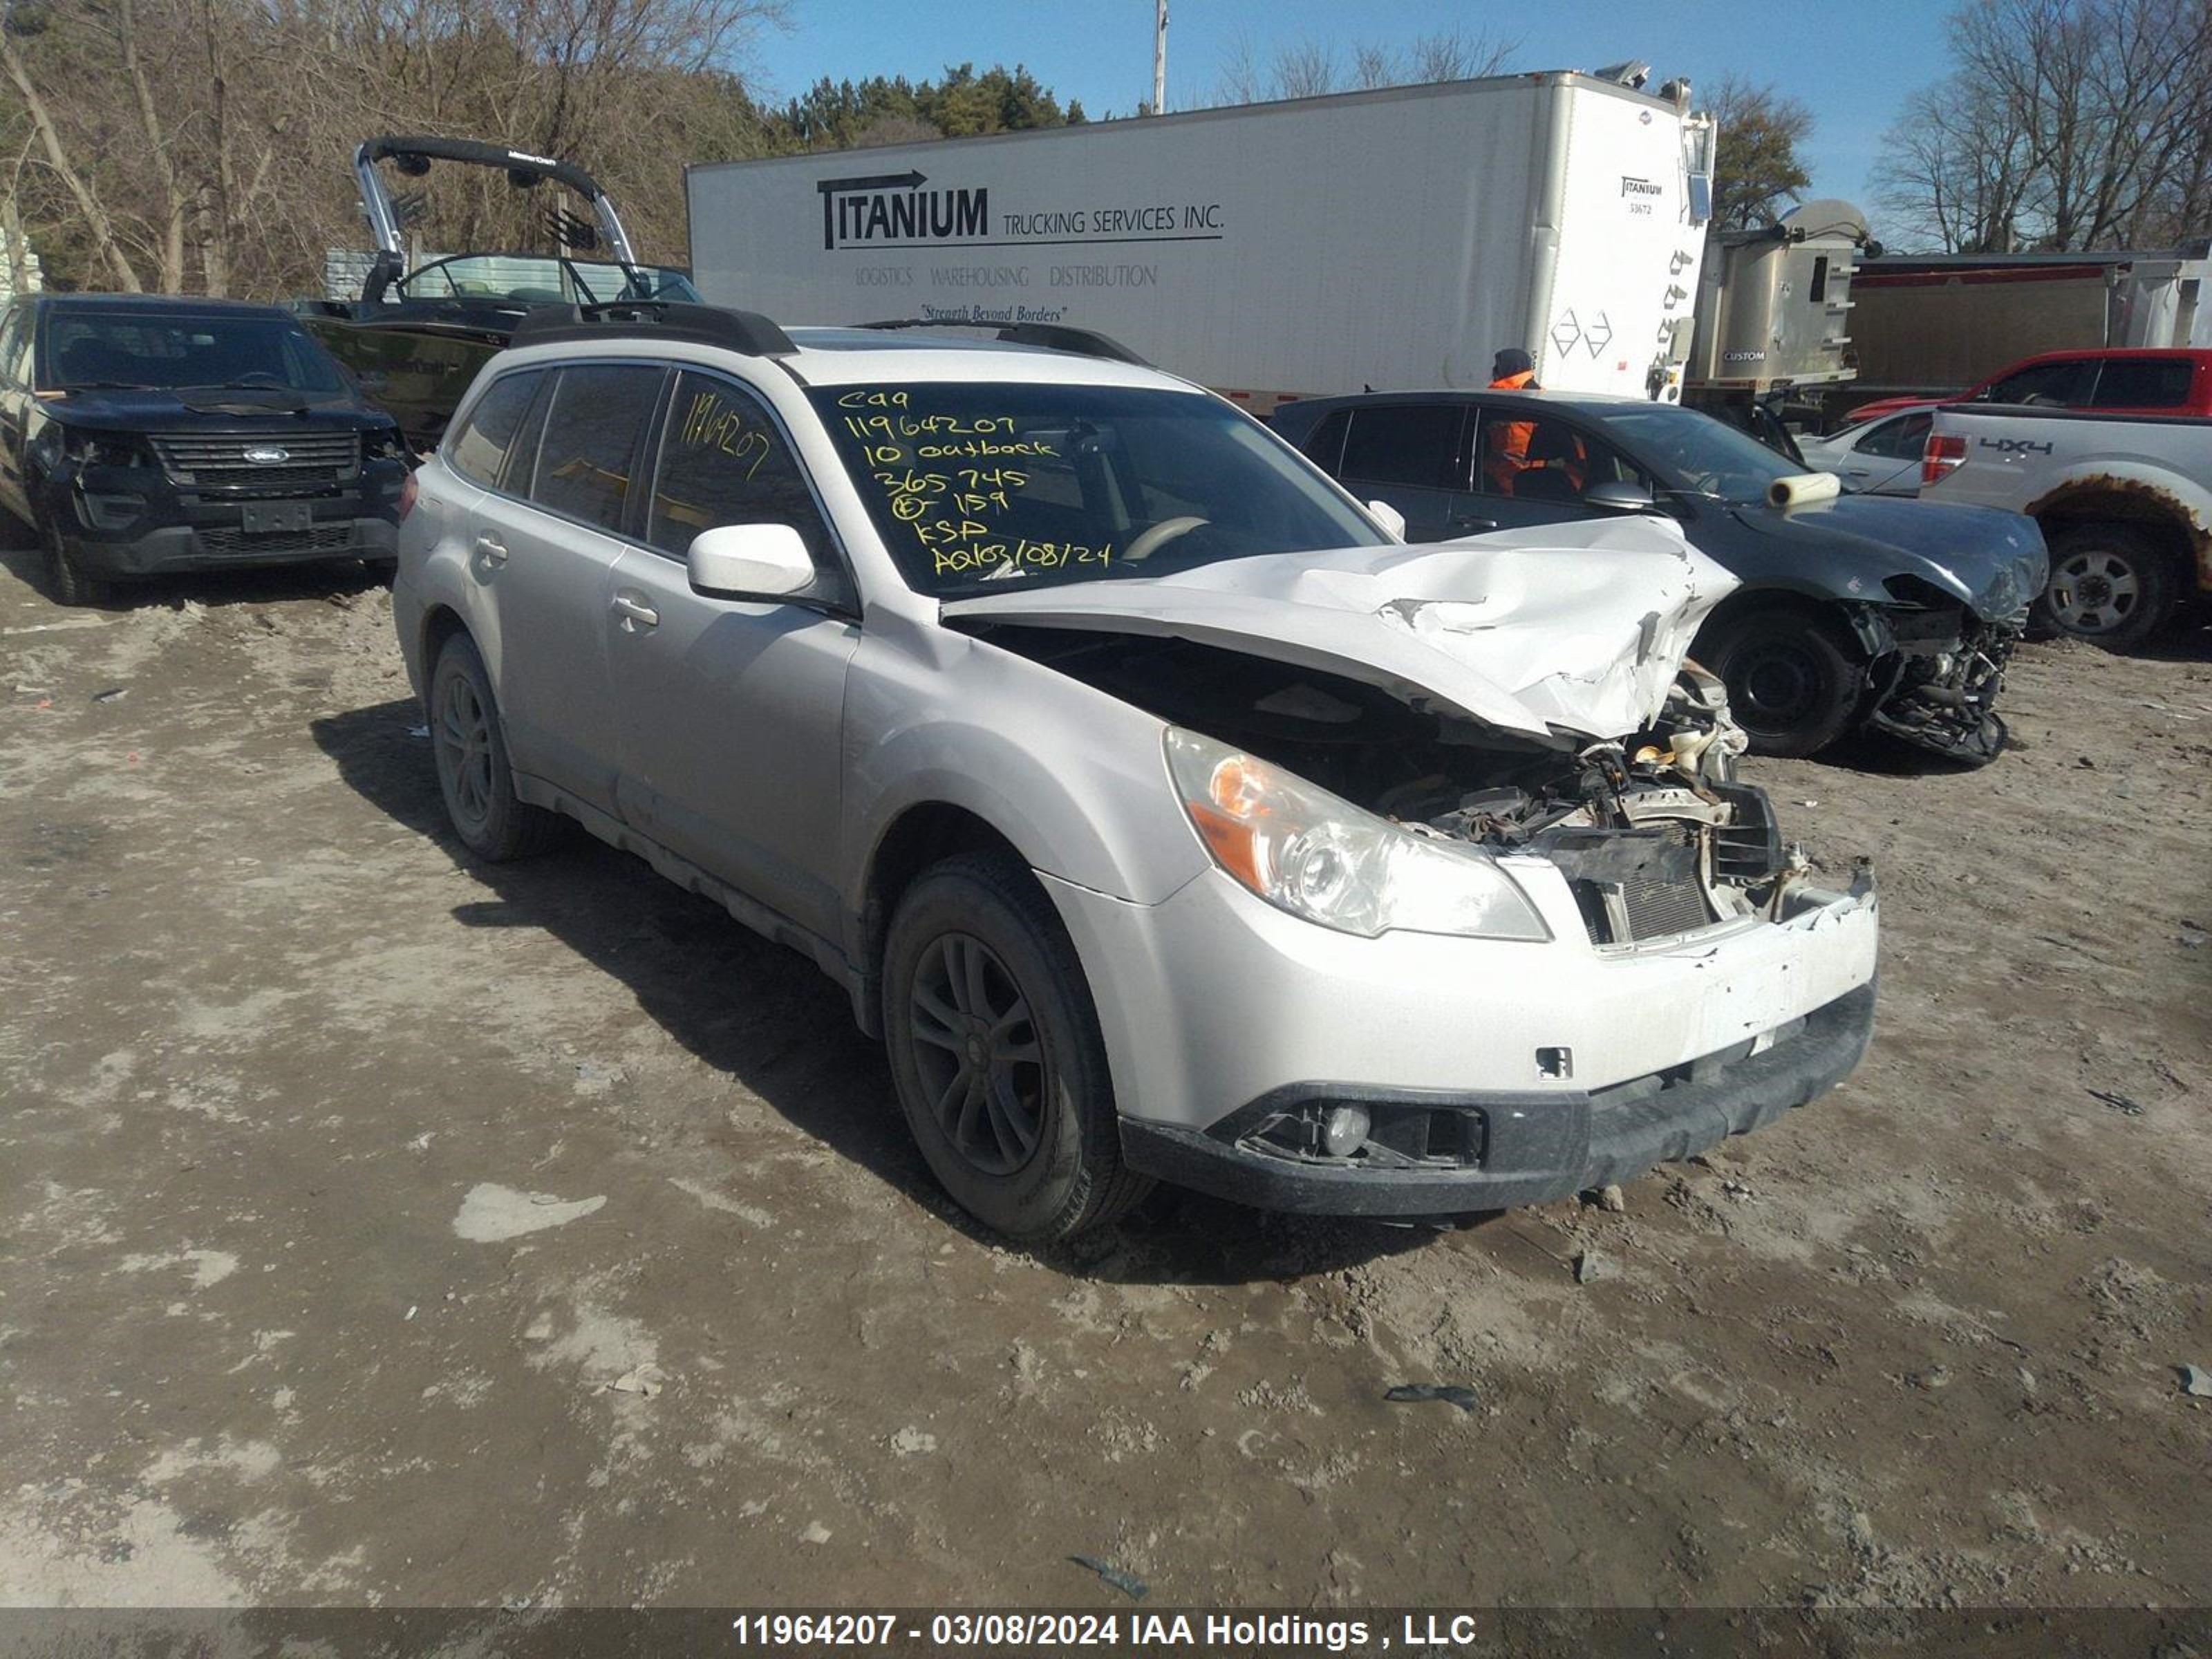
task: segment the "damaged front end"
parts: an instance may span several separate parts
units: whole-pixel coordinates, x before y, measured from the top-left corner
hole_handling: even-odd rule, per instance
[[[1744,917],[1779,915],[1788,885],[1802,862],[1786,854],[1765,792],[1736,781],[1735,763],[1746,737],[1728,716],[1721,683],[1694,665],[1686,664],[1652,728],[1624,739],[1590,744],[1572,753],[1492,769],[1481,787],[1461,790],[1440,778],[1418,781],[1387,793],[1375,806],[1417,833],[1459,840],[1501,857],[1540,857],[1558,869],[1573,893],[1589,944],[1597,947],[1650,944]]]
[[[1968,766],[1981,766],[1996,758],[2007,741],[2008,727],[1996,711],[2008,665],[2024,633],[2027,611],[2024,601],[2009,614],[1996,620],[1929,587],[1913,604],[1868,611],[1861,622],[1862,631],[1875,635],[1876,653],[1869,672],[1866,721],[1871,727]]]

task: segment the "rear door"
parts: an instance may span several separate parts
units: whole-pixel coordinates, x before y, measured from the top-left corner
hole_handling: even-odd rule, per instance
[[[854,595],[841,553],[781,424],[750,389],[721,374],[690,368],[678,371],[639,530],[615,572],[606,637],[620,734],[619,805],[623,817],[672,851],[826,939],[841,938],[836,870],[842,779],[842,720],[847,668],[860,638]],[[693,538],[708,527],[775,523],[796,528],[817,562],[817,581],[802,600],[750,601],[701,594],[690,587],[685,561]]]
[[[501,486],[481,500],[470,568],[493,619],[498,649],[494,667],[506,734],[515,766],[603,811],[614,811],[619,734],[609,693],[607,640],[615,571],[653,415],[668,376],[658,365],[590,362],[561,367],[532,407],[503,469]],[[465,439],[452,447],[459,459]]]
[[[1406,539],[1410,542],[1436,541],[1467,533],[1469,527],[1455,522],[1467,486],[1468,459],[1464,438],[1468,411],[1456,402],[1395,402],[1359,405],[1349,410],[1336,472],[1346,489],[1364,501],[1382,500],[1398,510],[1407,520]]]

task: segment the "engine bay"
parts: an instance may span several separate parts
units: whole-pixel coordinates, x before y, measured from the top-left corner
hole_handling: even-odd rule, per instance
[[[1534,855],[1558,866],[1573,891],[1592,945],[1638,945],[1749,916],[1779,915],[1784,890],[1801,865],[1784,851],[1764,792],[1735,777],[1746,737],[1729,718],[1722,684],[1694,664],[1684,664],[1658,720],[1647,730],[1593,743],[1563,732],[1551,744],[1500,732],[1461,716],[1418,706],[1376,686],[1285,663],[1170,637],[1023,626],[975,629],[1000,645],[1157,715],[1272,763],[1414,834],[1466,842],[1501,856]]]

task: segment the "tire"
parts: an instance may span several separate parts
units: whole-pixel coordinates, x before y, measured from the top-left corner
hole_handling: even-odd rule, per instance
[[[2152,535],[2124,524],[2078,524],[2055,530],[2049,538],[2051,577],[2031,610],[2031,626],[2038,631],[2077,637],[2118,650],[2136,647],[2151,637],[2171,617],[2180,597],[2172,559]]]
[[[426,703],[439,784],[454,832],[472,855],[487,862],[505,862],[540,853],[550,844],[559,823],[554,814],[522,802],[517,795],[494,693],[480,653],[466,634],[455,634],[445,641],[433,666]]]
[[[1115,1219],[1152,1189],[1152,1180],[1127,1170],[1121,1159],[1118,1120],[1096,1012],[1074,949],[1048,899],[1027,869],[1004,854],[954,856],[921,873],[901,898],[885,942],[883,1024],[898,1099],[921,1153],[945,1188],[970,1215],[1000,1234],[1027,1242],[1058,1241]]]
[[[1722,678],[1727,687],[1731,715],[1747,732],[1753,753],[1794,757],[1809,757],[1832,744],[1854,724],[1867,671],[1853,642],[1840,626],[1811,611],[1790,605],[1739,611],[1723,620],[1696,656]]]
[[[65,548],[58,532],[50,526],[36,526],[38,538],[43,555],[49,594],[61,605],[74,607],[95,606],[105,603],[110,597],[110,584],[86,574]]]

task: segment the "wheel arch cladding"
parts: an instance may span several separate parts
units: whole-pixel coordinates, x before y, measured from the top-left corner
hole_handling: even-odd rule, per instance
[[[2177,574],[2193,574],[2197,587],[2212,592],[2212,512],[2200,512],[2173,492],[2148,481],[2109,473],[2069,480],[2027,505],[2024,510],[2052,538],[2068,529],[2104,524],[2123,524],[2155,536],[2176,562]]]
[[[856,1000],[864,1030],[871,1036],[882,1036],[880,1001],[884,951],[892,916],[902,895],[924,872],[944,860],[963,853],[1000,854],[1027,871],[1030,863],[1013,842],[980,813],[949,801],[933,799],[908,804],[886,826],[872,851],[862,885],[860,969],[864,989]]]

